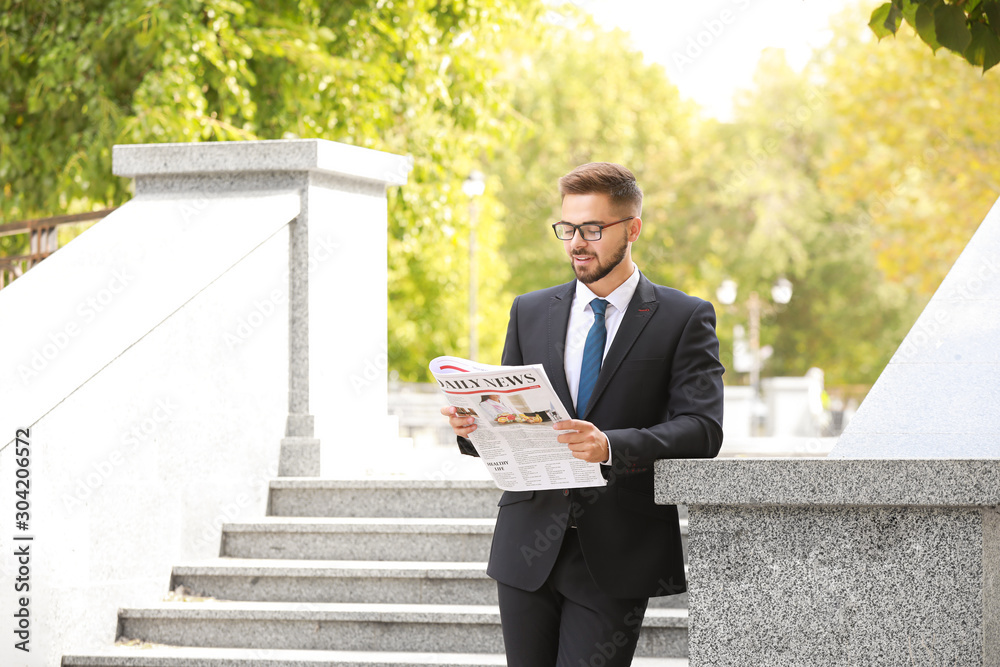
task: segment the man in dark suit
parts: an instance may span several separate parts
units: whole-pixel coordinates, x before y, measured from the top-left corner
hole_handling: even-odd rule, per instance
[[[648,281],[631,260],[631,246],[640,237],[642,193],[630,171],[618,164],[588,163],[561,178],[562,220],[553,226],[571,260],[575,281],[516,297],[511,310],[502,361],[503,365],[541,364],[573,418],[553,425],[576,458],[600,464],[608,486],[576,489],[506,492],[502,496],[487,573],[497,581],[507,663],[512,667],[617,667],[631,664],[648,598],[686,591],[677,508],[653,503],[653,461],[663,458],[715,457],[721,447],[723,390],[713,307],[708,302]],[[457,415],[451,407],[444,409],[464,454],[478,455],[467,437],[475,429],[474,418]]]

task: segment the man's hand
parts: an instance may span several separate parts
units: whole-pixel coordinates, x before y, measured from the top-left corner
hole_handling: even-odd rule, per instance
[[[608,440],[604,433],[593,424],[586,421],[577,419],[557,422],[553,425],[556,430],[569,430],[574,432],[560,434],[557,439],[562,443],[567,443],[574,457],[588,462],[603,463],[609,461],[609,449]]]
[[[462,437],[466,437],[477,428],[475,422],[475,417],[457,414],[457,408],[454,406],[447,406],[440,409],[441,414],[449,418],[449,423],[456,435]]]

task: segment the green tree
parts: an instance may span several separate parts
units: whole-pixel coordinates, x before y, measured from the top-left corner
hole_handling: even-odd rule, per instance
[[[902,300],[897,291],[880,289],[885,279],[877,267],[870,239],[834,216],[834,206],[821,186],[821,164],[834,128],[825,91],[805,74],[790,69],[781,50],[770,50],[761,57],[753,88],[737,97],[733,122],[706,124],[692,157],[693,176],[687,189],[696,195],[687,216],[704,216],[709,209],[715,222],[707,243],[700,246],[706,265],[702,271],[713,289],[726,277],[738,281],[741,295],[734,307],[719,307],[719,336],[729,365],[734,326],[747,324],[746,298],[754,290],[769,305],[771,285],[781,276],[792,281],[795,295],[787,306],[764,309],[761,340],[775,349],[764,371],[770,375],[802,375],[812,366],[823,368],[830,384],[872,383],[886,361],[885,349],[893,350],[892,337],[898,333]],[[746,377],[730,374],[727,382],[746,382]]]
[[[0,152],[0,214],[5,221],[118,205],[129,198],[127,182],[111,176],[111,146],[123,143],[320,137],[415,156],[415,166],[408,186],[390,193],[390,362],[404,379],[426,378],[426,361],[435,354],[462,352],[468,325],[456,312],[464,312],[468,265],[462,252],[469,225],[460,183],[508,134],[506,95],[496,75],[508,42],[538,19],[539,0],[260,0],[176,0],[162,5],[144,0],[5,2],[0,17]],[[481,297],[484,332],[502,327],[506,308]],[[494,204],[487,198],[480,223],[484,234],[503,239]],[[495,245],[480,250],[480,262],[505,273]],[[483,351],[499,349],[499,338],[486,336]],[[495,292],[494,286],[484,286],[484,296]]]
[[[929,58],[916,39],[886,50],[855,30],[858,8],[850,9],[834,21],[834,38],[800,75],[764,58],[755,87],[738,106],[736,122],[719,128],[726,146],[747,156],[741,169],[726,176],[726,151],[712,158],[728,186],[730,211],[744,219],[727,233],[748,250],[720,262],[737,280],[763,292],[772,278],[764,273],[755,284],[753,264],[782,268],[797,287],[791,304],[767,320],[763,338],[776,348],[768,372],[799,375],[808,364],[823,367],[831,384],[873,382],[1000,192],[996,177],[1000,164],[992,117],[967,113],[1000,105],[1000,91],[982,84],[979,74],[955,58]],[[753,236],[768,219],[763,235]]]
[[[971,64],[981,68],[984,73],[1000,62],[1000,0],[892,0],[881,5],[873,11],[869,24],[872,31],[880,40],[884,37],[896,34],[904,20],[935,53],[942,47],[964,58]]]
[[[504,76],[515,85],[512,106],[520,122],[518,131],[489,167],[502,184],[499,198],[507,213],[502,253],[511,269],[510,291],[520,293],[568,281],[573,275],[561,243],[554,236],[550,226],[560,218],[559,178],[575,166],[592,161],[618,162],[629,166],[645,189],[643,238],[635,249],[641,268],[655,279],[663,280],[684,274],[678,265],[676,275],[663,256],[674,256],[659,247],[672,244],[669,205],[683,169],[682,147],[696,122],[697,110],[693,104],[683,102],[660,66],[645,63],[624,32],[601,30],[589,17],[564,5],[560,15],[536,34],[525,35],[520,58],[512,59]]]
[[[996,145],[997,121],[992,115],[969,112],[1000,107],[1000,88],[983,84],[979,74],[955,58],[929,58],[917,40],[902,41],[890,50],[882,50],[850,26],[851,14],[838,18],[825,58],[816,62],[814,75],[821,78],[833,125],[833,136],[821,160],[822,188],[829,196],[837,216],[859,232],[870,232],[879,267],[891,283],[901,286],[920,308],[932,294],[1000,193],[1000,153]]]
[[[602,30],[572,11],[542,35],[529,36],[539,46],[536,53],[511,62],[508,76],[517,82],[513,105],[522,120],[520,132],[490,167],[502,180],[501,200],[510,215],[504,252],[511,267],[510,291],[523,292],[564,281],[572,277],[560,243],[553,238],[548,224],[560,213],[556,179],[575,165],[595,159],[629,164],[646,190],[643,236],[634,249],[636,260],[649,278],[715,301],[715,288],[727,277],[740,283],[743,304],[751,289],[766,295],[775,279],[785,275],[796,284],[796,297],[788,307],[765,320],[765,337],[777,350],[768,372],[802,374],[813,364],[825,368],[832,382],[872,382],[884,363],[885,337],[898,332],[899,293],[888,290],[881,297],[871,284],[882,284],[869,239],[834,221],[819,185],[819,163],[833,124],[824,111],[825,98],[805,77],[790,70],[779,52],[763,60],[754,91],[747,94],[732,124],[700,119],[697,108],[681,99],[659,66],[646,64],[622,33]],[[731,364],[732,326],[746,321],[745,308],[719,308],[719,331],[727,364]],[[853,310],[873,316],[860,324],[847,315]],[[730,372],[727,382],[744,382],[746,378]]]

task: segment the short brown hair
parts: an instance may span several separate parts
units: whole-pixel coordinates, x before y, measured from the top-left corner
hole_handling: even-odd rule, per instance
[[[560,194],[563,199],[568,194],[588,194],[599,193],[608,195],[614,208],[619,211],[638,216],[641,215],[643,194],[630,170],[619,164],[603,162],[583,164],[559,179]]]

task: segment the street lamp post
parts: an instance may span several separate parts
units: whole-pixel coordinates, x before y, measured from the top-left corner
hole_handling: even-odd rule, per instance
[[[754,290],[748,297],[749,342],[751,361],[749,372],[749,378],[751,389],[751,435],[760,435],[763,407],[761,400],[760,377],[762,366],[762,358],[760,340],[760,321],[764,304],[758,293]],[[771,289],[771,300],[778,305],[785,305],[790,301],[792,294],[792,283],[783,276],[775,282]],[[722,282],[716,293],[718,300],[725,305],[732,305],[736,300],[738,286],[735,281],[728,279]]]
[[[476,229],[478,221],[479,212],[476,199],[485,192],[485,180],[482,172],[472,171],[463,183],[462,190],[469,198],[469,238],[468,245],[469,279],[468,295],[469,345],[468,358],[475,361],[478,354],[478,343],[476,326],[477,306],[476,298],[478,281],[477,277],[476,248]]]
[[[760,375],[762,363],[761,357],[760,334],[761,301],[757,292],[753,291],[749,296],[748,305],[749,329],[749,341],[752,360],[750,371],[750,384],[752,389],[751,424],[751,435],[759,435],[761,419],[761,408]]]

